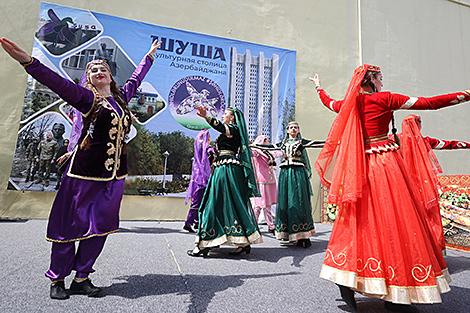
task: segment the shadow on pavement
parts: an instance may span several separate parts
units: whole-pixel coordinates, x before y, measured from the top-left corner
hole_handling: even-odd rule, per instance
[[[273,263],[277,263],[281,259],[287,257],[292,258],[292,262],[291,265],[297,267],[302,267],[301,263],[305,257],[311,256],[319,253],[323,253],[327,247],[328,241],[324,240],[312,241],[312,246],[308,248],[302,248],[294,245],[286,246],[269,247],[261,245],[252,245],[251,253],[249,255],[243,254],[235,256],[228,254],[235,249],[234,247],[222,246],[222,248],[215,248],[211,250],[207,258],[218,259],[242,259],[253,262],[262,261]]]
[[[186,294],[190,294],[190,302],[187,313],[200,312],[206,312],[208,306],[217,292],[232,288],[241,287],[247,280],[292,275],[296,275],[299,273],[293,272],[288,273],[240,275],[229,275],[225,276],[219,275],[168,275],[154,274],[123,276],[114,279],[123,281],[118,283],[114,283],[110,286],[104,288],[104,293],[108,296],[116,296],[131,299],[136,299],[142,297],[169,294],[181,295]]]

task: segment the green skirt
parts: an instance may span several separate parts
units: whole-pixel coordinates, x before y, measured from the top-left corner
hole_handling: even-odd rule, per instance
[[[291,166],[287,167],[281,167],[278,185],[278,199],[276,212],[275,229],[276,239],[294,241],[301,239],[306,239],[312,236],[315,232],[312,216],[311,195],[311,185],[305,168],[300,166]]]
[[[196,242],[199,248],[212,247],[224,244],[229,244],[243,246],[251,244],[261,243],[262,239],[258,227],[248,196],[248,186],[244,174],[243,169],[240,165],[227,163],[217,166],[211,175],[202,201],[199,210],[199,224]]]

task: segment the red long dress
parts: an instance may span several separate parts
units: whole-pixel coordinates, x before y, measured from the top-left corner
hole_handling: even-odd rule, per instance
[[[401,109],[426,110],[438,109],[470,100],[470,93],[461,92],[426,98],[422,97],[416,98],[388,92],[357,94],[357,113],[360,117],[364,139],[365,159],[365,184],[362,188],[362,196],[355,202],[348,202],[339,212],[334,225],[322,268],[320,277],[351,288],[367,296],[376,297],[396,303],[441,303],[441,294],[450,290],[448,283],[450,279],[439,245],[426,222],[425,208],[417,195],[419,191],[416,183],[409,177],[397,144],[387,136],[393,111]],[[335,112],[340,112],[342,101],[332,100],[323,89],[317,88],[322,103]]]

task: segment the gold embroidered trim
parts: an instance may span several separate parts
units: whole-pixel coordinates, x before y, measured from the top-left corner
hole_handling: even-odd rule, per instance
[[[89,277],[82,278],[76,277],[75,276],[73,280],[78,283],[81,283],[85,281],[90,280]]]
[[[363,264],[363,260],[360,258],[357,259],[357,268],[358,266],[357,272],[363,272],[367,267],[371,272],[375,272],[379,271],[382,272],[381,265],[381,261],[380,261],[375,258],[369,257],[371,258],[368,258],[365,264]],[[375,262],[375,268],[374,266],[373,262],[374,264]]]
[[[333,262],[334,263],[339,266],[343,266],[346,262],[347,261],[347,257],[345,253],[343,252],[338,253],[338,254],[336,257],[340,258],[344,261],[341,261],[337,260],[330,249],[327,249],[325,255],[324,260],[327,260],[330,256]]]
[[[235,152],[231,150],[220,150],[219,152],[219,156],[235,156]]]
[[[396,151],[399,150],[399,146],[395,143],[393,142],[391,142],[380,146],[372,147],[366,150],[365,151],[366,154],[383,153],[382,152]]]
[[[61,243],[66,243],[84,240],[94,237],[106,236],[107,235],[114,233],[118,231],[118,229],[101,234],[93,234],[85,237],[81,237],[72,239],[64,240],[59,240],[48,238],[46,235],[46,240],[50,242]]]
[[[314,235],[315,234],[315,230],[313,229],[305,232],[301,232],[290,234],[286,232],[279,232],[275,231],[275,233],[276,239],[280,240],[282,239],[292,241],[296,241],[302,239],[308,239]]]
[[[111,166],[115,163],[114,159],[109,158],[109,159],[106,160],[104,164],[106,170],[109,171],[113,171],[113,167]]]
[[[431,269],[432,269],[431,265],[430,265],[426,267],[425,266],[421,264],[417,264],[412,268],[411,273],[414,279],[417,281],[422,283],[426,281],[429,277],[431,273]]]
[[[118,125],[119,121],[119,118],[117,114],[113,112],[111,112],[111,116],[114,118],[111,120],[111,124],[114,126]]]
[[[320,277],[338,284],[350,287],[356,291],[366,296],[371,297],[378,298],[396,303],[408,304],[415,303],[438,303],[442,302],[440,294],[450,291],[448,283],[450,277],[446,268],[442,275],[435,277],[437,285],[421,286],[408,286],[386,285],[386,278],[372,278],[359,276],[354,272],[340,270],[323,264],[321,270]]]
[[[383,135],[378,135],[374,136],[366,137],[365,142],[366,144],[376,142],[382,141],[388,139],[389,139],[387,134],[381,134]]]
[[[113,143],[108,142],[107,145],[110,148],[105,152],[109,155],[107,156],[113,155],[116,151],[116,149]]]
[[[114,127],[110,129],[109,132],[109,138],[112,140],[116,140],[116,136],[115,135],[117,134],[118,130],[116,127]]]
[[[116,171],[115,173],[114,171],[112,176],[108,178],[97,177],[87,176],[78,175],[74,174],[71,172],[72,166],[74,163],[75,155],[78,148],[79,147],[76,147],[72,155],[69,168],[67,173],[65,174],[69,177],[87,180],[96,181],[111,181],[115,179],[118,180],[125,178],[129,174],[127,174],[120,176],[116,176]]]
[[[228,125],[226,124],[224,124],[225,130],[225,134],[227,138],[232,138],[233,136],[230,131],[230,129]]]
[[[224,244],[241,245],[254,244],[262,243],[263,241],[262,237],[259,231],[255,231],[255,232],[247,237],[245,236],[228,236],[224,234],[220,237],[210,240],[200,240],[200,236],[196,236],[196,241],[195,241],[199,248],[213,247],[218,246]]]
[[[113,106],[104,97],[105,104],[102,106],[108,109],[114,111],[110,113],[113,119],[118,118],[117,129],[116,127],[110,128],[109,135],[112,140],[115,140],[116,145],[115,150],[114,160],[110,158],[105,161],[104,165],[106,170],[113,171],[112,175],[108,178],[96,177],[85,176],[74,174],[72,173],[72,169],[75,159],[75,154],[77,150],[75,150],[71,158],[69,169],[66,175],[69,177],[87,180],[98,181],[110,181],[114,179],[120,180],[128,176],[128,174],[117,176],[117,172],[120,167],[120,159],[123,147],[125,143],[123,143],[124,136],[123,131],[122,121],[130,118],[125,113],[121,106],[116,102],[117,106],[120,108],[124,115],[120,118]],[[110,151],[111,148],[107,150],[107,154],[111,157]],[[108,143],[107,146],[114,144],[112,143]],[[114,167],[110,168],[113,163]]]
[[[240,161],[236,159],[222,159],[224,160],[220,160],[213,163],[213,166],[216,167],[227,164],[241,165]]]

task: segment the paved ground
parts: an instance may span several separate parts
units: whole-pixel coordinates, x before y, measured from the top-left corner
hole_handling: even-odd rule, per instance
[[[2,245],[0,252],[1,269],[0,312],[161,312],[203,313],[201,312],[349,312],[341,300],[336,286],[318,277],[331,226],[317,224],[317,234],[311,248],[281,247],[270,234],[266,234],[264,243],[253,247],[252,252],[248,257],[234,257],[227,254],[232,248],[221,248],[218,253],[206,259],[188,257],[185,251],[193,246],[194,236],[180,230],[183,223],[175,222],[121,222],[122,231],[110,236],[103,252],[95,266],[97,272],[91,276],[95,284],[105,287],[106,297],[98,299],[91,299],[84,296],[73,296],[67,301],[49,300],[49,283],[42,273],[47,269],[50,246],[44,239],[46,221],[34,220],[21,223],[0,222],[0,238]],[[447,258],[448,265],[453,279],[451,292],[443,296],[444,304],[418,306],[421,313],[470,312],[470,254],[449,251]],[[386,312],[381,301],[357,296],[359,312]]]

